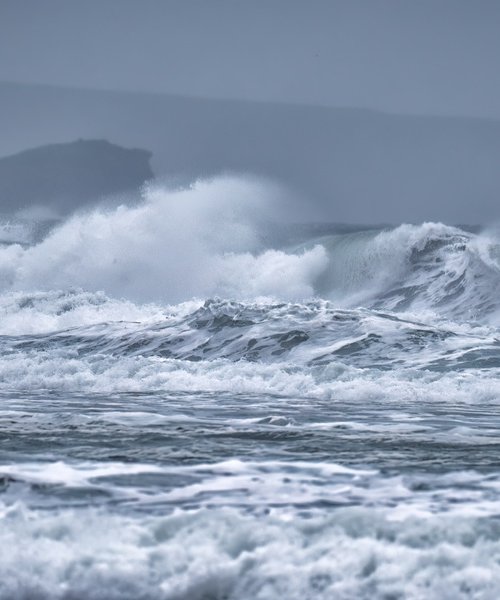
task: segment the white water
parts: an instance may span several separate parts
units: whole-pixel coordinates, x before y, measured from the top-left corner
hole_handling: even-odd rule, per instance
[[[13,245],[0,251],[0,277],[5,289],[53,290],[73,286],[95,291],[102,290],[111,295],[137,300],[156,300],[172,302],[217,294],[229,297],[253,298],[262,295],[302,298],[313,295],[313,281],[325,266],[327,261],[324,251],[318,247],[297,255],[271,249],[263,251],[255,229],[256,214],[262,219],[263,206],[273,201],[272,192],[257,183],[228,179],[199,183],[188,190],[169,192],[161,189],[148,192],[143,202],[135,207],[121,206],[114,209],[100,209],[70,218],[39,244],[29,248]]]
[[[0,469],[0,548],[0,599],[88,599],[249,600],[300,599],[492,599],[500,596],[500,484],[498,450],[500,390],[499,241],[494,230],[477,234],[437,223],[325,235],[283,236],[278,224],[282,192],[255,181],[224,177],[180,191],[150,189],[137,205],[94,209],[57,225],[43,240],[34,242],[29,229],[18,228],[0,249],[0,431],[3,453]]]

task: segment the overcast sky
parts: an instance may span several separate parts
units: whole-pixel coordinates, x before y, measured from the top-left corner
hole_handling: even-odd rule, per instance
[[[97,88],[176,93],[189,95],[377,108],[389,111],[428,114],[453,114],[500,117],[500,0],[327,0],[255,0],[251,1],[227,0],[0,0],[0,80],[46,83]]]

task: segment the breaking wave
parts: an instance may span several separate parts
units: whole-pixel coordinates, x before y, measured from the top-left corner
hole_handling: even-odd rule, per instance
[[[265,298],[286,301],[301,301],[313,298],[331,299],[337,306],[352,308],[358,306],[394,311],[430,311],[437,315],[480,320],[497,313],[500,287],[500,243],[494,232],[477,234],[440,224],[404,225],[391,229],[337,233],[317,238],[302,230],[301,240],[284,242],[279,233],[285,226],[276,224],[278,211],[275,191],[258,182],[227,178],[197,183],[187,190],[173,191],[157,188],[146,191],[143,200],[135,206],[122,206],[75,215],[52,230],[43,240],[33,244],[15,243],[15,237],[22,233],[10,229],[11,242],[0,249],[0,284],[4,292],[79,288],[91,292],[104,291],[107,295],[139,302],[176,303],[192,299],[217,297],[247,301]]]

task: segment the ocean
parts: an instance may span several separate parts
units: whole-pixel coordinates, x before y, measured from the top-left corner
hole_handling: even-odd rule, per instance
[[[500,598],[500,238],[494,227],[473,230],[439,223],[405,224],[380,227],[284,225],[283,197],[276,201],[273,188],[244,178],[230,177],[198,182],[183,190],[149,189],[134,204],[104,205],[73,215],[43,233],[33,219],[0,225],[0,549],[0,598],[23,600],[252,600],[496,599]]]

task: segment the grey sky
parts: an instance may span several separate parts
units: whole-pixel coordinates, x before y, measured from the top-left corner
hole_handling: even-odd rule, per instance
[[[203,96],[295,102],[339,106],[359,106],[399,112],[500,117],[500,0],[330,0],[276,1],[202,0],[161,1],[157,0],[0,0],[0,80],[47,83],[98,88],[166,92]]]

